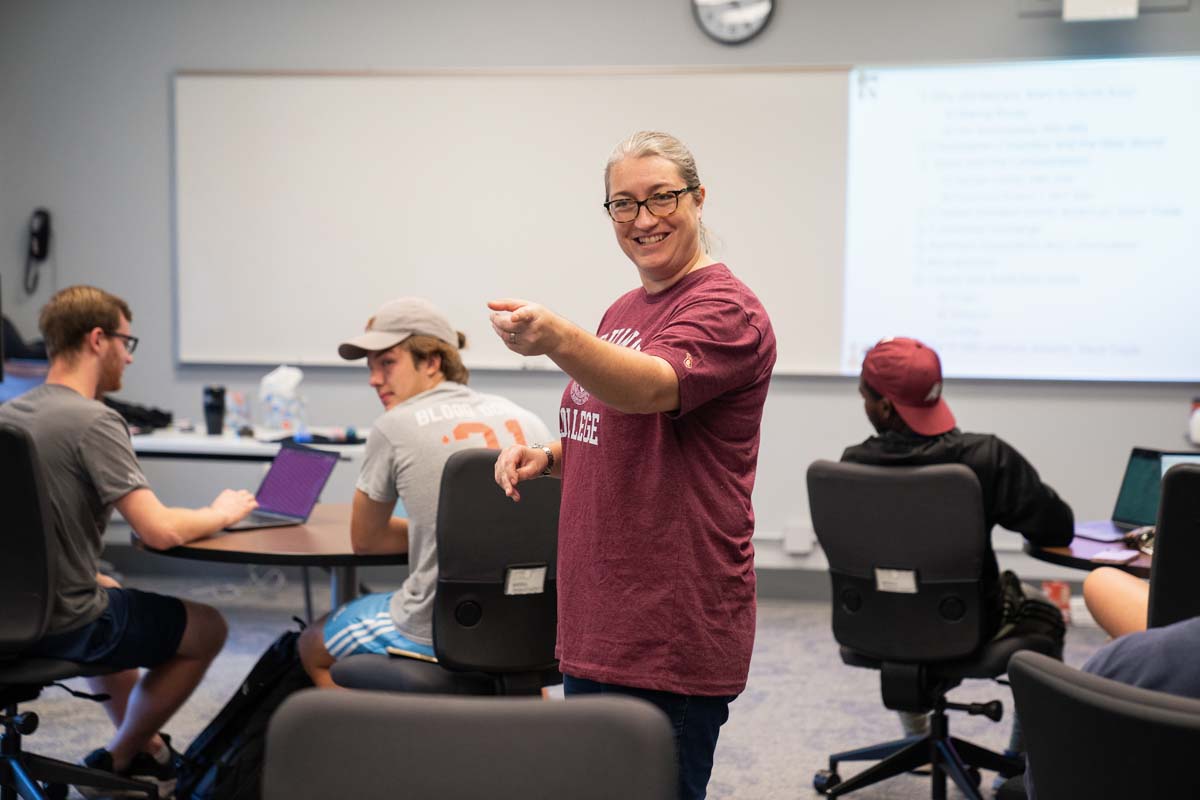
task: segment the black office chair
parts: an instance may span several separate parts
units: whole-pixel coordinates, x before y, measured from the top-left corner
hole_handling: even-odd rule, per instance
[[[1163,476],[1151,568],[1148,619],[1148,627],[1161,627],[1200,615],[1200,588],[1196,583],[1196,569],[1200,561],[1200,464],[1177,464]]]
[[[158,797],[154,785],[23,751],[21,738],[35,732],[40,724],[36,712],[19,713],[18,704],[36,699],[44,688],[69,678],[107,674],[114,670],[61,660],[20,655],[44,635],[53,602],[55,554],[59,545],[53,528],[51,511],[33,441],[27,432],[0,422],[0,506],[6,518],[0,543],[6,566],[0,585],[0,723],[4,730],[0,743],[0,800],[65,798],[68,784],[144,794],[148,798]]]
[[[1131,686],[1081,671],[1035,653],[1017,653],[1010,663],[1009,676],[1022,726],[1037,800],[1128,800],[1161,800],[1200,797],[1200,774],[1193,760],[1200,751],[1200,701]]]
[[[441,482],[437,520],[438,575],[433,614],[433,638],[437,664],[408,658],[360,654],[336,662],[331,672],[335,682],[344,687],[408,692],[454,694],[538,694],[544,685],[561,681],[554,655],[556,635],[556,563],[560,481],[545,478],[522,483],[520,503],[509,500],[494,481],[495,450],[475,449],[454,453],[446,463]]]
[[[673,736],[666,715],[647,702],[625,697],[596,697],[557,701],[535,698],[427,697],[374,692],[325,692],[310,689],[288,699],[271,720],[267,736],[263,782],[264,800],[349,797],[359,800],[393,800],[397,798],[491,798],[495,800],[525,800],[529,798],[570,798],[574,800],[670,800],[677,795]]]
[[[1053,654],[1057,645],[1050,637],[1024,636],[988,641],[983,570],[988,538],[978,480],[966,466],[885,467],[818,461],[808,467],[808,490],[814,529],[829,562],[833,599],[833,632],[844,664],[880,670],[883,702],[888,709],[931,713],[929,733],[831,755],[828,768],[814,776],[814,788],[835,797],[925,765],[931,765],[932,798],[945,799],[947,773],[967,798],[978,799],[981,767],[1009,777],[1023,772],[1023,759],[1004,756],[949,735],[946,710],[959,710],[1000,721],[1003,711],[1000,702],[960,704],[947,701],[945,694],[967,678],[993,679],[1005,672],[1011,654],[1023,648]],[[839,762],[882,759],[879,763],[843,782],[837,771]]]

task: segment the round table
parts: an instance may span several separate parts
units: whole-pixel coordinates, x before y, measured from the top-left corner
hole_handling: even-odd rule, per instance
[[[148,548],[135,537],[135,543],[147,551],[171,557],[205,561],[255,564],[326,567],[330,569],[330,600],[334,609],[357,596],[356,568],[360,566],[407,564],[407,553],[366,555],[353,553],[350,537],[351,503],[336,504],[317,504],[305,525],[301,525],[219,533],[213,536],[164,550]]]
[[[1122,542],[1102,542],[1076,537],[1069,545],[1062,547],[1039,547],[1027,541],[1024,544],[1024,552],[1036,559],[1060,565],[1089,571],[1101,566],[1111,566],[1142,578],[1150,578],[1151,556],[1136,551],[1138,556],[1127,564],[1121,564],[1092,560],[1095,555],[1105,550],[1125,549]]]

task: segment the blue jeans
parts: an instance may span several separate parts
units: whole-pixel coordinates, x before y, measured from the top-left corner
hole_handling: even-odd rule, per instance
[[[720,728],[728,719],[728,706],[737,696],[692,696],[597,682],[564,674],[564,693],[568,696],[594,694],[621,694],[643,699],[660,708],[668,717],[674,734],[679,775],[679,799],[684,800],[704,800]]]

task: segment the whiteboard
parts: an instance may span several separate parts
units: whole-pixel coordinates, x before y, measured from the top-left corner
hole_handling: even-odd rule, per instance
[[[604,210],[603,168],[613,147],[633,131],[656,128],[676,135],[691,147],[708,192],[703,219],[719,241],[713,252],[757,293],[771,316],[778,340],[777,373],[837,374],[841,325],[848,69],[732,69],[457,71],[367,75],[178,73],[173,80],[173,129],[177,354],[180,363],[336,365],[336,343],[358,333],[379,304],[399,295],[428,296],[469,339],[463,358],[473,368],[551,367],[547,359],[523,359],[509,352],[490,330],[486,301],[514,296],[541,303],[593,332],[609,303],[639,283],[636,269],[621,253]]]

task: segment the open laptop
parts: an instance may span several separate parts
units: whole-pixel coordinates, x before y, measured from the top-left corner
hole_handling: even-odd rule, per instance
[[[1169,452],[1135,447],[1131,451],[1111,519],[1077,523],[1075,536],[1103,542],[1121,541],[1125,533],[1136,528],[1156,524],[1159,503],[1161,478],[1167,469],[1177,463],[1188,462],[1200,462],[1200,452]]]
[[[337,453],[310,448],[285,442],[273,460],[256,494],[259,507],[242,520],[224,529],[231,531],[298,525],[306,522],[339,458]]]

